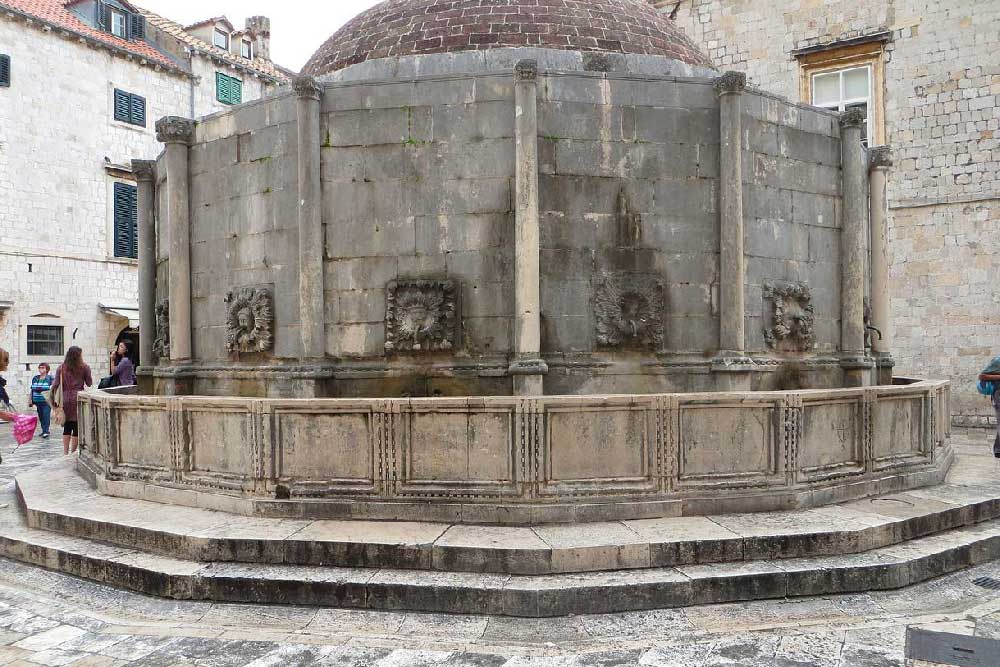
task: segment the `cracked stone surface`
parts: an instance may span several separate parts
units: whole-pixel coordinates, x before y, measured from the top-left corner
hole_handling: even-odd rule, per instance
[[[284,667],[335,665],[339,667],[598,667],[626,665],[653,667],[712,667],[732,664],[747,667],[904,667],[904,634],[909,626],[1000,639],[1000,592],[973,585],[977,577],[1000,577],[999,561],[898,591],[704,606],[681,609],[546,619],[530,619],[229,604],[151,598],[0,559],[0,664],[10,667],[57,666],[88,667]],[[0,424],[0,441],[4,459],[0,469],[0,521],[18,511],[12,483],[13,475],[59,455],[60,443],[37,440],[14,452],[8,428]],[[993,436],[983,431],[955,435],[959,447],[989,447]],[[1000,479],[1000,466],[983,465],[967,474],[982,479]]]

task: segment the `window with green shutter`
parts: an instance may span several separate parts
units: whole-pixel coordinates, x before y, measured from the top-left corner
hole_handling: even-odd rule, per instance
[[[10,64],[10,56],[8,55],[0,54],[0,86],[6,87],[10,86],[11,71]]]
[[[217,100],[225,104],[233,105],[242,103],[242,80],[232,77],[218,71],[216,75],[217,87]]]
[[[123,91],[119,89],[114,89],[114,119],[123,122],[144,127],[146,126],[146,100],[141,96]]]
[[[114,182],[114,257],[137,259],[137,186],[126,183]]]

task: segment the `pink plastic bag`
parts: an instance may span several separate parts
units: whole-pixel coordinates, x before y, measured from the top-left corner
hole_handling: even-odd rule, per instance
[[[14,416],[13,425],[13,430],[15,438],[19,446],[23,445],[29,442],[33,439],[38,420],[37,416],[33,415],[20,414]]]

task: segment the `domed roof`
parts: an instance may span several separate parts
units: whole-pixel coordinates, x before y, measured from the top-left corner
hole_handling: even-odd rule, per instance
[[[304,73],[319,77],[368,60],[397,56],[516,47],[533,47],[577,51],[593,51],[661,56],[697,66],[712,67],[711,62],[674,23],[644,0],[386,0],[354,18],[325,42],[304,67]]]

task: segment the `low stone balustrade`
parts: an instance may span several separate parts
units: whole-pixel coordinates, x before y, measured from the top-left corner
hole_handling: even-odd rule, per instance
[[[940,482],[953,458],[947,442],[949,383],[915,380],[909,384],[852,389],[684,394],[400,399],[264,399],[197,397],[118,396],[99,391],[80,395],[81,468],[102,493],[256,515],[326,518],[409,519],[511,524],[624,519],[802,508]]]

